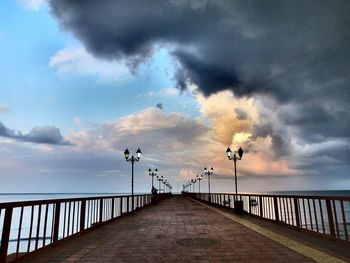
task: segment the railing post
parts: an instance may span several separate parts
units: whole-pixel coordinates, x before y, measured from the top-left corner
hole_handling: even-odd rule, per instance
[[[115,203],[115,198],[112,198],[111,213],[111,219],[115,218],[114,217]]]
[[[331,238],[335,238],[335,232],[333,216],[332,212],[332,208],[330,200],[326,200],[326,204],[328,217],[328,221],[330,232],[330,234]]]
[[[120,197],[120,215],[124,214],[123,213],[123,197]]]
[[[260,212],[260,217],[263,217],[263,205],[262,196],[259,196],[259,200]]]
[[[86,200],[82,200],[80,214],[80,230],[79,230],[80,232],[84,231],[85,227],[85,222],[86,206]]]
[[[249,194],[248,199],[248,207],[249,205],[248,209],[250,215],[251,213],[251,197]]]
[[[127,213],[129,213],[129,195],[127,198]]]
[[[0,255],[0,263],[6,263],[7,259],[7,255],[8,249],[9,240],[11,228],[11,223],[12,219],[13,209],[11,206],[10,208],[6,208],[4,220],[3,225],[2,236],[1,240]]]
[[[100,198],[100,204],[99,219],[99,223],[102,223],[103,219],[103,198]]]
[[[279,212],[277,198],[275,195],[273,198],[274,208],[275,220],[278,221],[279,221]]]
[[[56,202],[55,205],[54,225],[53,234],[53,243],[57,241],[58,241],[59,228],[60,216],[60,212],[61,202]]]
[[[293,199],[294,199],[294,208],[296,219],[296,225],[299,229],[300,227],[300,216],[299,211],[298,200],[295,196]]]

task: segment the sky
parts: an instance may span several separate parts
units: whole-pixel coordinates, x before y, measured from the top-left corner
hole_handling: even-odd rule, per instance
[[[203,172],[204,167],[214,167],[211,185],[212,191],[234,192],[233,162],[226,158],[227,146],[236,152],[241,146],[245,155],[237,162],[238,178],[238,191],[247,192],[350,189],[350,30],[350,1],[274,1],[154,0],[141,1],[111,0],[89,1],[57,0],[7,0],[0,3],[0,192],[90,192],[130,193],[131,164],[125,161],[123,154],[126,147],[134,154],[139,147],[144,155],[135,165],[135,192],[149,192],[152,180],[147,171],[156,168],[172,185],[174,191],[181,190],[182,185]],[[201,191],[207,191],[207,176],[201,183]]]

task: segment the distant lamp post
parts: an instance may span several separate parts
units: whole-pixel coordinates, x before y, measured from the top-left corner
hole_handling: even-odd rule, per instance
[[[202,174],[200,175],[197,174],[196,179],[198,181],[199,187],[199,194],[200,192],[200,181],[205,178],[203,176]]]
[[[130,158],[130,153],[128,149],[127,148],[124,152],[124,156],[127,162],[131,162],[132,166],[132,176],[131,180],[132,202],[132,210],[134,210],[134,163],[139,161],[142,155],[140,148],[138,148],[136,152],[136,156],[135,158],[133,154]]]
[[[161,190],[161,183],[163,180],[163,176],[157,176],[157,180],[159,183],[159,190],[158,188],[160,194]]]
[[[164,180],[163,182],[164,186],[163,187],[164,191],[162,192],[166,193],[167,189],[167,180]]]
[[[243,201],[238,201],[237,198],[238,194],[237,185],[237,172],[236,163],[237,161],[242,159],[243,155],[243,151],[241,147],[239,149],[237,152],[238,153],[238,157],[235,152],[234,154],[229,147],[228,147],[226,151],[226,154],[229,160],[232,160],[234,163],[235,181],[235,209],[237,213],[242,214],[243,212]]]
[[[157,176],[158,172],[158,171],[157,167],[154,171],[153,173],[150,167],[148,170],[149,174],[149,176],[152,176],[152,191],[154,187],[154,176]]]
[[[204,174],[208,175],[208,186],[209,198],[209,202],[211,202],[211,198],[210,185],[210,177],[213,173],[214,170],[212,166],[210,170],[207,170],[206,166],[204,169]]]
[[[193,186],[193,192],[195,192],[195,187],[196,179],[191,179],[191,182]]]

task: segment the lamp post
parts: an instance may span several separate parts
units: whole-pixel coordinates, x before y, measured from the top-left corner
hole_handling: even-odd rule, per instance
[[[159,194],[161,191],[161,183],[163,180],[163,176],[157,176],[157,180],[159,183]]]
[[[167,180],[165,180],[167,179],[163,180],[164,187],[163,190],[164,188],[164,193],[166,193],[167,189]]]
[[[128,151],[127,147],[126,150],[124,152],[124,156],[127,162],[131,162],[132,166],[132,175],[131,179],[132,203],[132,210],[134,210],[134,163],[139,161],[142,155],[140,148],[138,148],[136,152],[136,156],[135,158],[133,154],[130,158],[129,154],[130,155],[129,149]]]
[[[238,201],[237,198],[238,193],[237,186],[237,172],[236,165],[237,161],[242,159],[243,155],[243,151],[241,147],[239,149],[236,153],[232,153],[231,149],[228,147],[226,151],[226,152],[228,159],[233,161],[234,163],[235,181],[235,208],[236,212],[240,214],[243,213],[243,201]],[[235,154],[238,153],[238,156]]]
[[[206,166],[204,169],[204,174],[207,174],[208,176],[208,186],[209,198],[209,202],[211,202],[211,198],[210,187],[210,177],[213,173],[214,170],[212,166],[210,170],[207,170]]]
[[[200,181],[204,178],[202,174],[200,175],[197,174],[196,179],[198,181],[199,187],[199,194],[200,192]]]
[[[195,192],[195,187],[196,179],[191,179],[191,182],[193,186],[193,192]]]
[[[149,174],[149,176],[152,176],[152,191],[154,187],[154,176],[157,176],[158,172],[158,171],[157,167],[153,173],[150,167],[148,170]]]

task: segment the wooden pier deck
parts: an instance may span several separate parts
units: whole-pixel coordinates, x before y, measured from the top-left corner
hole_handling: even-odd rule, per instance
[[[350,262],[350,247],[348,243],[329,240],[315,235],[299,231],[283,226],[254,218],[250,216],[237,216],[225,210],[209,206],[181,196],[176,196],[165,200],[156,205],[149,206],[92,231],[50,247],[38,251],[29,257],[21,260],[20,262],[136,262],[255,262]]]

